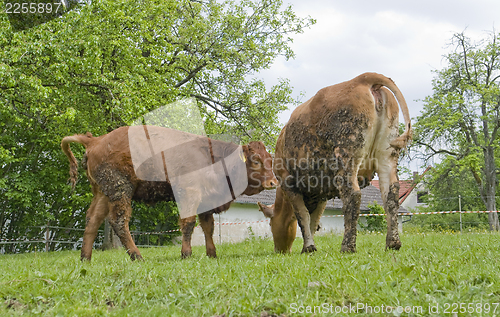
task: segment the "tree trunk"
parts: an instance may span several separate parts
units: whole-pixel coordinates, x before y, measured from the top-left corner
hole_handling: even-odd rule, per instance
[[[486,206],[488,211],[496,211],[495,190],[495,186],[488,183],[488,187],[486,201],[487,199]],[[498,214],[497,212],[491,212],[489,213],[488,214],[488,218],[490,229],[490,231],[499,231],[500,229]]]
[[[102,250],[117,249],[122,247],[122,245],[119,238],[114,231],[111,226],[108,219],[106,217],[105,221],[104,234],[104,240],[102,246]]]
[[[494,152],[492,147],[487,147],[485,154],[485,167],[484,169],[486,182],[485,191],[486,195],[485,204],[488,211],[496,211],[496,201],[495,197],[496,193],[496,168],[494,158]],[[490,231],[500,231],[500,226],[497,212],[489,212],[488,217]]]

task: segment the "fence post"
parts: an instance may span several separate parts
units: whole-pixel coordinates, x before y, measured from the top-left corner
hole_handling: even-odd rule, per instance
[[[49,223],[48,221],[46,225],[45,240],[45,252],[49,252]]]
[[[221,224],[220,217],[220,213],[218,214],[219,230],[219,244],[221,244]]]
[[[459,195],[459,206],[460,222],[460,232],[462,235],[462,217],[461,202],[461,195]]]
[[[103,243],[101,248],[104,250],[114,249],[118,249],[122,247],[121,241],[120,240],[112,228],[110,224],[108,219],[107,218],[105,219],[104,234]],[[131,234],[132,238],[135,242],[134,236],[135,235]]]

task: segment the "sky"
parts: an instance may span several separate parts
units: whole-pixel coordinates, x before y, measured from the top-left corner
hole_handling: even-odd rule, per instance
[[[406,99],[412,121],[418,116],[423,108],[423,99],[432,94],[433,70],[440,70],[446,66],[443,56],[451,52],[453,48],[450,44],[453,34],[464,32],[466,36],[476,40],[485,39],[490,31],[500,32],[500,0],[433,0],[408,1],[394,0],[364,1],[359,0],[345,1],[323,0],[283,0],[283,3],[292,5],[293,11],[300,17],[311,17],[317,20],[316,24],[305,30],[303,34],[294,35],[291,47],[295,53],[295,59],[287,61],[283,58],[277,59],[271,68],[257,74],[269,85],[277,84],[279,78],[289,78],[295,98],[303,94],[299,101],[304,102],[314,95],[321,88],[351,79],[365,72],[377,72],[393,79]],[[284,125],[295,107],[280,114],[280,123]],[[414,164],[413,169],[420,169]]]

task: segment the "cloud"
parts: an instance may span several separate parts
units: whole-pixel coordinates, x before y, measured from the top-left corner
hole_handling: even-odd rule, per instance
[[[292,0],[294,12],[303,17],[310,16],[318,20],[316,24],[302,34],[294,36],[294,41],[291,45],[296,55],[296,59],[287,61],[280,59],[268,70],[259,74],[270,85],[275,84],[278,78],[288,78],[294,88],[294,95],[298,96],[303,92],[302,103],[323,87],[351,79],[364,72],[371,71],[381,73],[394,79],[406,98],[412,118],[419,115],[423,103],[414,101],[424,98],[432,93],[432,70],[443,68],[443,55],[450,52],[449,43],[453,34],[464,31],[467,26],[466,34],[474,38],[482,38],[487,30],[492,30],[497,13],[500,12],[500,4],[492,1],[457,1],[449,2],[424,0],[419,2],[389,1],[368,2],[362,1]],[[280,121],[284,124],[289,118],[291,111],[286,111],[280,115]]]

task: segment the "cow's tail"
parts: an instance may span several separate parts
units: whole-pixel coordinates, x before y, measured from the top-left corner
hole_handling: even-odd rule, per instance
[[[68,158],[70,163],[70,177],[68,181],[71,183],[73,189],[74,189],[78,178],[78,163],[71,150],[69,144],[73,142],[79,143],[83,145],[87,148],[87,147],[92,141],[93,137],[91,133],[87,132],[88,133],[84,135],[80,134],[71,136],[64,137],[61,142],[61,146],[62,150]]]
[[[412,139],[412,132],[411,121],[407,105],[404,97],[401,92],[392,79],[377,73],[368,73],[361,75],[365,77],[369,84],[371,84],[372,88],[378,88],[375,86],[384,86],[391,90],[391,91],[395,96],[398,102],[400,107],[403,114],[405,125],[405,129],[404,133],[394,140],[392,141],[390,145],[398,149],[401,149],[406,147]]]

